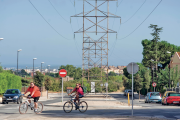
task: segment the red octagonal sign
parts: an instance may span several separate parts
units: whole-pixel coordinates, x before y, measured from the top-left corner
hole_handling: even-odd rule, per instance
[[[154,81],[152,84],[153,87],[156,87],[156,83]]]
[[[67,75],[67,71],[65,69],[61,69],[59,72],[59,74],[61,77],[65,77]]]

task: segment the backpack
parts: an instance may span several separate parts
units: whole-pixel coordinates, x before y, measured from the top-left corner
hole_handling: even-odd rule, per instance
[[[84,94],[85,91],[81,85],[80,87],[82,88]],[[77,89],[77,88],[76,87],[76,89]]]

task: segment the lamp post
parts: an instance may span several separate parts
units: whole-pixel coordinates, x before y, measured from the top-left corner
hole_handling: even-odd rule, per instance
[[[21,50],[22,52],[22,49],[19,49],[17,52],[17,76],[18,74],[18,55]]]
[[[41,74],[42,72],[42,64],[44,64],[44,62],[41,62]]]
[[[171,57],[171,52],[167,51],[168,54],[170,54],[170,58],[169,69],[169,90],[170,88],[170,69]]]
[[[49,76],[50,74],[50,70],[49,72],[50,68],[50,65],[48,65],[49,69],[48,67]]]
[[[5,38],[0,38],[0,40],[3,40]]]
[[[38,59],[37,58],[33,58],[33,83],[34,81],[34,60]]]
[[[26,80],[27,78],[27,65],[26,67]]]

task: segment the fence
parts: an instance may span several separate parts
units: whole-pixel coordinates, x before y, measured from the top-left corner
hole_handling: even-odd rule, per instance
[[[178,88],[169,88],[171,89],[167,88],[166,91],[175,91],[176,93],[180,93],[180,87],[176,87]]]

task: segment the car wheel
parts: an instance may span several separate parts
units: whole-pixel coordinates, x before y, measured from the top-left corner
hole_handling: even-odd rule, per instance
[[[17,102],[18,105],[20,103],[20,99],[18,99]]]
[[[5,104],[4,100],[2,103],[3,104]]]
[[[8,104],[8,102],[5,103]]]

